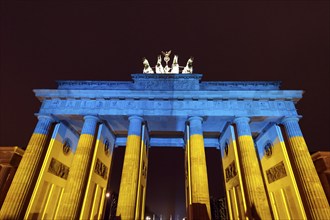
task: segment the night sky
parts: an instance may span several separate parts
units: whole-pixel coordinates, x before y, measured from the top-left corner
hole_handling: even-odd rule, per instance
[[[25,148],[32,133],[37,120],[34,115],[41,106],[31,90],[37,88],[56,88],[56,80],[130,80],[130,74],[143,72],[141,57],[147,57],[152,66],[155,66],[157,56],[161,51],[170,50],[179,55],[179,64],[183,66],[190,56],[194,56],[194,72],[204,74],[202,81],[211,81],[278,80],[282,81],[282,89],[305,91],[303,99],[297,105],[298,113],[304,117],[299,121],[310,151],[329,150],[329,97],[330,93],[329,52],[329,1],[274,1],[270,2],[256,1],[120,1],[116,2],[108,1],[2,1],[0,15],[1,22],[0,97],[1,102],[0,121],[0,146],[16,145]],[[182,214],[180,207],[184,207],[183,189],[183,149],[162,149],[150,150],[150,162],[151,166],[149,170],[147,206],[157,212]],[[208,166],[213,185],[222,184],[215,171],[220,169],[219,153],[207,149]],[[178,168],[174,173],[164,170],[162,176],[158,176],[156,164],[166,164],[170,160],[170,169]],[[124,150],[116,150],[115,156],[119,162]],[[219,196],[220,190],[211,189],[213,196]]]

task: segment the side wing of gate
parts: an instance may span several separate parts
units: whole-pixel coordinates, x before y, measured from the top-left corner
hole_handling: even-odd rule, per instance
[[[275,219],[306,219],[305,213],[292,169],[291,165],[281,131],[277,125],[273,125],[263,134],[256,140],[256,144],[264,178]]]
[[[230,219],[244,219],[246,211],[246,203],[244,194],[244,190],[242,182],[242,174],[240,168],[240,164],[238,155],[234,129],[232,125],[229,125],[222,135],[220,139],[220,147],[221,151],[224,180],[226,188],[226,193],[228,206],[228,210]]]
[[[74,152],[78,142],[78,135],[62,123],[58,123],[55,127],[52,137],[50,141],[42,167],[33,193],[25,215],[25,219],[54,219],[59,210],[58,210],[67,180],[74,154]]]

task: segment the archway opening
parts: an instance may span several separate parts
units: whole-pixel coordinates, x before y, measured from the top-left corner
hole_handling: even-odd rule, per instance
[[[185,187],[184,182],[185,178],[184,161],[184,148],[164,147],[151,147],[149,153],[149,157],[148,180],[147,184],[146,207],[146,216],[148,215],[152,217],[154,214],[156,219],[160,218],[160,216],[164,219],[169,219],[171,215],[173,219],[181,219],[186,216],[185,199]]]
[[[184,148],[166,147],[151,147],[149,150],[148,174],[146,199],[145,216],[156,217],[154,218],[159,219],[161,214],[163,219],[169,219],[171,215],[173,219],[181,219],[186,216],[185,185]],[[209,191],[211,202],[211,210],[212,208],[212,199],[216,202],[217,200],[225,197],[225,188],[223,178],[223,174],[220,151],[215,148],[205,148],[208,175]],[[110,207],[111,202],[116,203],[114,200],[118,199],[119,190],[122,168],[125,151],[125,147],[117,147],[114,151],[112,161],[111,173],[108,190],[111,193],[107,199],[107,205],[105,212],[105,219],[113,219],[109,217],[114,217],[115,213],[114,207]]]
[[[212,219],[222,219],[221,216],[224,216],[226,211],[227,206],[226,205],[226,194],[222,164],[221,157],[221,153],[218,149],[214,148],[205,148],[206,159],[208,176],[209,191],[211,211]]]
[[[116,147],[114,150],[112,157],[111,171],[109,178],[110,178],[108,182],[107,192],[105,204],[104,217],[105,220],[110,220],[115,219],[116,215],[116,211],[118,199],[120,183],[124,158],[125,152],[125,147]]]

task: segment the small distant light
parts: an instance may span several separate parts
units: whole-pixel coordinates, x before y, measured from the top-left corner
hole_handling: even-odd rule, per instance
[[[106,194],[107,199],[109,196],[110,198],[110,193],[108,191]]]
[[[146,216],[146,220],[151,220],[151,217],[150,216]]]

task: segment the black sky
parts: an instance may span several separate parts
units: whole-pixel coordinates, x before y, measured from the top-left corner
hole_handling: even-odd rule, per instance
[[[304,116],[300,123],[308,145],[311,151],[329,150],[328,137],[330,133],[329,116],[330,75],[329,70],[329,1],[232,1],[77,1],[2,1],[1,2],[0,87],[1,112],[0,117],[0,146],[15,145],[25,148],[36,124],[36,120],[33,114],[38,111],[40,104],[31,90],[35,88],[56,88],[55,80],[130,80],[130,74],[142,71],[141,57],[147,57],[153,66],[161,50],[170,50],[179,55],[179,62],[182,66],[190,56],[195,56],[194,67],[195,72],[202,73],[204,81],[282,80],[282,89],[297,89],[306,91],[303,98],[297,105],[299,114]]]

